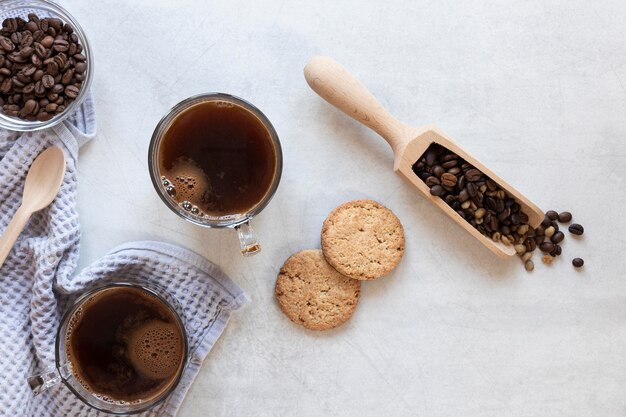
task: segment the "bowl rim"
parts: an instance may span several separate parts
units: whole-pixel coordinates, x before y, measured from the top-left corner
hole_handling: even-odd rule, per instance
[[[0,2],[0,21],[6,19],[8,14],[20,9],[32,9],[36,11],[42,10],[62,19],[64,23],[70,23],[73,27],[83,48],[82,54],[86,57],[87,68],[85,72],[85,78],[81,87],[79,94],[76,99],[72,101],[62,113],[45,122],[37,121],[30,121],[7,115],[0,109],[0,128],[7,129],[13,131],[25,132],[36,131],[52,127],[62,122],[75,112],[83,103],[87,97],[90,89],[94,71],[94,65],[93,52],[84,30],[77,20],[64,8],[56,3],[49,0],[5,0]]]

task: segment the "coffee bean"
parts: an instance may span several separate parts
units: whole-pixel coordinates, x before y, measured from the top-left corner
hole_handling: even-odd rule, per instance
[[[456,176],[457,174],[461,173],[461,168],[457,167],[455,167],[448,169],[448,173]]]
[[[445,170],[452,168],[456,166],[458,162],[457,160],[450,160],[445,162],[441,165]]]
[[[584,260],[581,258],[574,258],[572,261],[573,266],[577,268],[579,268],[583,266],[584,264]]]
[[[478,188],[475,183],[469,182],[466,187],[468,193],[471,198],[475,197],[478,191]]]
[[[65,94],[68,98],[73,99],[75,99],[78,95],[80,91],[77,87],[73,85],[70,85],[65,88]]]
[[[546,216],[545,216],[541,223],[541,227],[542,225],[545,228],[549,228],[547,227],[551,226],[552,221]]]
[[[444,191],[441,185],[435,185],[430,188],[430,194],[434,196],[440,196]]]
[[[553,210],[550,210],[546,212],[546,216],[551,220],[553,220],[553,221],[558,219],[558,214],[557,212]]]
[[[525,269],[530,272],[534,270],[534,264],[532,260],[527,260],[525,263]]]
[[[525,262],[526,262],[531,259],[532,255],[532,252],[528,252],[527,250],[521,257],[522,261]]]
[[[526,246],[522,244],[515,244],[514,246],[515,250],[518,255],[523,255],[527,250]]]
[[[542,255],[542,262],[548,265],[552,264],[552,263],[554,259],[552,256],[548,255],[544,255],[543,257]]]
[[[546,253],[550,253],[554,249],[554,245],[552,242],[544,241],[546,242],[541,243],[539,247],[540,247],[540,250]]]
[[[14,50],[15,48],[15,46],[11,40],[5,37],[0,37],[0,48],[1,48],[5,51],[10,52]]]
[[[466,176],[467,180],[473,182],[477,181],[481,178],[482,174],[480,171],[474,168],[469,170],[465,173],[465,178]]]
[[[555,234],[555,228],[552,226],[550,226],[546,228],[544,232],[545,236],[545,237],[550,238]]]
[[[534,251],[536,248],[537,244],[535,239],[531,237],[529,237],[524,240],[524,244],[526,248],[527,251],[530,252]]]
[[[441,184],[446,187],[450,187],[451,188],[455,186],[457,182],[457,179],[455,175],[448,173],[444,173],[441,177]]]
[[[69,47],[69,43],[66,40],[58,39],[53,41],[53,49],[58,52],[64,52],[68,51]]]
[[[47,89],[52,88],[54,85],[54,78],[52,75],[48,74],[47,74],[45,75],[44,75],[41,81],[42,81],[42,85]]]
[[[571,221],[572,219],[572,214],[569,212],[560,212],[558,216],[558,221],[562,223],[567,223]]]
[[[571,225],[570,225],[568,229],[571,234],[577,235],[581,235],[584,233],[584,229],[582,225],[575,223]]]
[[[558,230],[551,238],[551,242],[556,244],[562,242],[564,238],[564,236],[563,232],[559,231]]]
[[[439,178],[444,174],[445,170],[444,168],[438,165],[432,168],[432,174]]]

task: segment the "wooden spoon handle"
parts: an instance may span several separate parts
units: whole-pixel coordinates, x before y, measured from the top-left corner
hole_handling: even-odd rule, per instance
[[[0,239],[0,268],[1,268],[14,245],[18,237],[26,225],[32,213],[22,206],[17,211]]]
[[[392,148],[394,155],[398,157],[398,152],[403,148],[411,137],[410,128],[399,121],[389,114],[377,100],[358,79],[353,76],[341,65],[329,57],[317,56],[310,60],[304,69],[305,78],[310,87],[319,95],[327,101],[354,119],[372,129],[384,138]]]

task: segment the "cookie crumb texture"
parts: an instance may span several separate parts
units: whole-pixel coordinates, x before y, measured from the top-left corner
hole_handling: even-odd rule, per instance
[[[356,200],[345,203],[333,210],[323,224],[322,233],[322,247],[324,255],[331,266],[343,275],[359,280],[373,280],[388,274],[398,265],[404,253],[405,242],[403,228],[399,220],[391,210],[372,200]]]
[[[349,320],[357,306],[360,295],[360,282],[346,277],[340,274],[327,263],[321,250],[305,250],[290,256],[283,265],[277,278],[275,289],[275,295],[282,311],[295,323],[312,330],[324,330],[336,327]]]

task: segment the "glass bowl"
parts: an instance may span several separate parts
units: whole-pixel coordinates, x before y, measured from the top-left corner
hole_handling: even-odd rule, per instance
[[[55,125],[61,122],[74,112],[80,106],[87,96],[93,76],[93,54],[89,43],[82,28],[76,20],[62,7],[48,0],[2,0],[0,3],[0,23],[8,18],[15,17],[21,17],[28,22],[28,13],[34,13],[41,17],[55,17],[60,19],[65,23],[69,23],[72,25],[81,45],[83,46],[82,54],[85,55],[87,67],[85,71],[85,77],[78,96],[70,103],[62,113],[56,115],[51,119],[47,121],[30,121],[10,116],[5,114],[0,106],[0,128],[3,128],[15,131],[33,131],[47,128]]]

